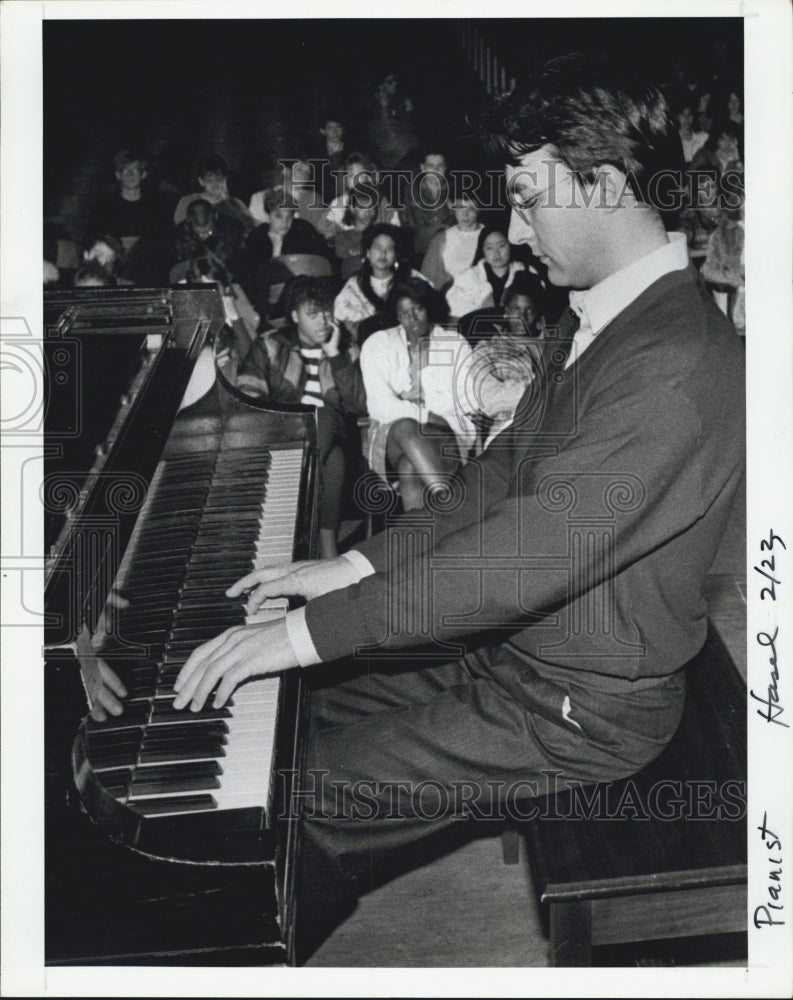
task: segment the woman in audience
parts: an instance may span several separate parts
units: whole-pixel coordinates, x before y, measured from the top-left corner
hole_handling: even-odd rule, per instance
[[[483,228],[480,232],[473,266],[458,275],[447,292],[446,297],[452,317],[457,319],[475,310],[500,306],[504,299],[504,294],[512,283],[516,274],[526,268],[523,263],[511,260],[511,247],[504,232],[497,228]]]
[[[421,271],[438,291],[445,292],[455,277],[472,266],[476,255],[479,235],[483,227],[478,220],[478,210],[473,201],[467,196],[463,196],[452,203],[452,210],[456,221],[454,225],[440,231],[433,236],[423,260]]]
[[[376,221],[377,207],[371,195],[354,189],[350,194],[350,203],[343,218],[343,224],[353,228],[346,228],[333,238],[334,254],[341,263],[341,278],[345,281],[357,274],[361,269],[363,258],[362,236],[365,230]]]
[[[736,89],[730,89],[727,94],[726,109],[727,118],[742,128],[744,124],[743,104],[741,95]]]
[[[448,488],[448,478],[467,457],[476,435],[474,424],[467,415],[464,403],[471,352],[469,345],[460,335],[439,325],[444,319],[445,306],[443,298],[424,279],[413,277],[395,287],[397,326],[373,333],[362,345],[360,360],[370,419],[367,453],[370,466],[385,478],[397,474],[404,510],[423,506],[425,494],[444,493]]]
[[[367,333],[393,325],[396,321],[395,304],[395,287],[411,276],[425,281],[422,275],[412,270],[407,262],[398,258],[400,232],[397,228],[381,222],[367,228],[362,235],[363,260],[359,273],[348,280],[335,300],[334,307],[335,321],[343,323],[355,342],[362,343],[364,337],[359,335],[359,328],[365,320]]]

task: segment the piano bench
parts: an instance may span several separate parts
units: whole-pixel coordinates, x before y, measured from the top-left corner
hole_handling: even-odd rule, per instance
[[[683,717],[672,742],[656,760],[628,779],[565,790],[537,801],[536,818],[516,824],[526,841],[531,868],[551,946],[552,966],[590,966],[593,947],[737,932],[747,934],[746,781],[746,686],[712,626],[703,649],[686,667],[687,694]],[[505,863],[517,860],[515,829],[506,828],[502,845]]]

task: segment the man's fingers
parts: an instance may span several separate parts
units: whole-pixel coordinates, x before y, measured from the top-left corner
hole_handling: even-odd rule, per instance
[[[205,662],[239,626],[235,626],[196,648],[182,667],[174,683],[174,690],[178,693],[179,697],[175,699],[174,706],[180,709],[189,699],[189,694],[193,689],[195,685],[190,683],[196,673]]]
[[[231,585],[226,592],[227,597],[237,597],[261,583],[267,582],[289,575],[295,564],[287,563],[253,571]]]
[[[98,662],[100,675],[103,682],[114,694],[122,698],[127,697],[127,690],[122,681],[111,667],[103,660],[99,657]]]
[[[120,716],[123,712],[123,705],[115,696],[110,689],[106,687],[102,687],[96,694],[95,708],[100,707],[109,713],[114,716]]]

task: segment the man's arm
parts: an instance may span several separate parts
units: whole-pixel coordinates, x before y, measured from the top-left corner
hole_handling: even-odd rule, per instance
[[[632,509],[616,515],[616,550],[610,563],[582,551],[579,578],[593,585],[688,528],[703,512],[701,475],[696,456],[700,426],[695,405],[670,383],[646,388],[645,392],[622,391],[617,381],[603,400],[582,417],[575,440],[558,454],[528,465],[520,474],[523,484],[485,510],[482,520],[471,522],[424,545],[413,559],[389,560],[387,544],[378,554],[377,572],[341,594],[327,594],[306,605],[305,620],[318,654],[323,661],[349,655],[360,645],[377,645],[385,651],[427,641],[427,636],[389,628],[388,622],[415,621],[430,616],[433,639],[448,642],[474,630],[452,622],[478,621],[519,626],[533,615],[558,605],[569,597],[569,568],[558,556],[568,552],[567,515],[554,510],[553,496],[543,496],[543,487],[554,481],[577,496],[578,511],[600,511],[603,475],[612,474],[615,484],[629,476],[640,483],[645,497]],[[540,571],[531,557],[550,556],[549,564]],[[426,580],[426,588],[416,587],[415,580]]]

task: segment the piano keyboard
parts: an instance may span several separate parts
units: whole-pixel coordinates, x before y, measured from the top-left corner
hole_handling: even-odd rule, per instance
[[[292,559],[303,453],[302,448],[272,449],[230,446],[228,441],[218,452],[185,454],[166,459],[159,467],[117,578],[130,606],[117,612],[116,641],[148,646],[149,656],[145,662],[126,661],[128,695],[123,716],[100,723],[89,720],[85,726],[90,762],[99,780],[122,804],[147,817],[254,807],[269,808],[280,685],[278,676],[253,679],[240,686],[223,709],[211,709],[211,695],[203,711],[174,710],[172,684],[194,648],[233,625],[261,623],[282,617],[287,611],[287,601],[267,601],[254,616],[246,616],[242,605],[225,597],[226,587],[250,571]],[[115,659],[102,653],[112,666]]]

